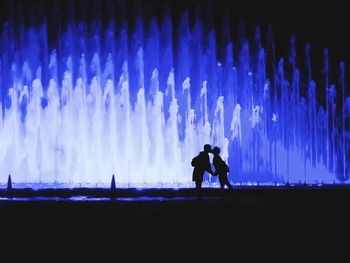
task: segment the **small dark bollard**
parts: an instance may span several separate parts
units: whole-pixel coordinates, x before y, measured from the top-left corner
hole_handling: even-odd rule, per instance
[[[12,185],[11,175],[9,175],[8,178],[7,187],[6,192],[7,196],[12,197],[13,188]]]
[[[110,190],[111,198],[115,198],[116,196],[116,188],[115,177],[113,173],[111,184]]]

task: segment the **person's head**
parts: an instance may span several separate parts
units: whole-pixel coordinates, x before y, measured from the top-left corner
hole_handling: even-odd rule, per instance
[[[220,153],[220,148],[216,146],[216,147],[213,148],[212,153],[215,155],[219,155]]]
[[[204,147],[204,152],[209,153],[211,152],[211,145],[209,144],[205,144]]]

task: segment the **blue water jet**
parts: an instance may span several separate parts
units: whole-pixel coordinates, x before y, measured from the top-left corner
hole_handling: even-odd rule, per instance
[[[222,158],[228,162],[231,168],[230,180],[235,184],[262,185],[347,182],[349,178],[350,114],[350,98],[345,97],[345,63],[340,63],[340,83],[329,82],[328,48],[324,52],[324,86],[318,86],[312,78],[310,54],[311,44],[305,46],[306,70],[298,68],[295,36],[291,37],[289,59],[275,58],[275,45],[270,27],[266,48],[262,44],[260,27],[256,31],[253,41],[243,37],[236,44],[231,40],[229,22],[224,19],[224,44],[217,46],[217,29],[205,24],[199,15],[191,24],[189,12],[184,12],[175,28],[170,12],[165,12],[162,19],[152,18],[146,21],[140,13],[131,22],[124,16],[117,24],[112,18],[106,27],[99,18],[91,22],[70,20],[54,42],[48,39],[49,26],[45,20],[38,26],[16,25],[10,21],[4,23],[1,35],[0,56],[0,86],[1,90],[0,125],[0,183],[5,184],[9,173],[14,184],[50,186],[54,185],[77,186],[109,185],[112,174],[118,174],[117,187],[192,186],[190,161],[207,142],[222,149]],[[216,179],[207,175],[206,184],[216,186]],[[322,93],[325,103],[317,99],[317,93]],[[339,84],[341,95],[336,93]]]

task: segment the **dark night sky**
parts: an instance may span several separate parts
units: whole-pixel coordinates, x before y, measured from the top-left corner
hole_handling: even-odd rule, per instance
[[[249,39],[253,39],[256,26],[261,25],[263,41],[269,24],[273,27],[276,46],[277,57],[288,57],[290,38],[292,33],[296,34],[298,56],[302,65],[304,58],[304,48],[307,41],[311,41],[311,52],[314,78],[317,80],[322,73],[323,53],[324,47],[328,47],[331,65],[335,71],[338,67],[339,61],[343,59],[346,63],[350,63],[350,33],[347,27],[350,25],[350,17],[345,1],[275,1],[266,0],[262,1],[245,0],[240,1],[220,0],[133,0],[129,1],[97,0],[55,0],[51,1],[37,0],[32,1],[28,0],[1,0],[0,5],[0,23],[12,16],[18,23],[21,19],[28,24],[39,23],[43,17],[47,17],[50,27],[51,35],[57,33],[57,24],[64,24],[73,12],[76,20],[82,19],[89,20],[98,16],[105,21],[114,14],[121,15],[117,7],[125,2],[128,18],[133,17],[138,3],[144,16],[151,14],[161,18],[164,6],[170,6],[174,23],[185,9],[189,11],[192,15],[196,12],[196,8],[207,14],[205,19],[212,19],[217,29],[221,28],[223,15],[226,11],[230,17],[233,42],[237,40],[239,25],[242,21],[245,26],[246,35]],[[11,15],[10,9],[14,10],[14,16]]]

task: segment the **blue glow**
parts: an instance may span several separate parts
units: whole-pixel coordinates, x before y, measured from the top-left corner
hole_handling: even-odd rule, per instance
[[[54,46],[48,44],[48,25],[44,22],[38,27],[16,27],[9,22],[2,28],[0,52],[0,86],[1,90],[0,111],[0,183],[5,185],[9,173],[15,185],[49,187],[77,186],[91,187],[108,186],[113,173],[118,187],[134,187],[138,189],[151,187],[164,188],[192,187],[192,169],[190,162],[206,142],[220,147],[223,159],[228,162],[231,170],[228,178],[236,185],[252,186],[273,185],[280,186],[286,183],[318,185],[348,182],[349,176],[348,164],[350,153],[350,98],[345,98],[345,64],[340,65],[340,87],[328,82],[328,49],[324,54],[324,86],[316,86],[310,75],[310,46],[305,47],[308,63],[306,71],[300,71],[296,62],[295,40],[292,36],[290,58],[267,63],[267,51],[274,52],[274,43],[263,47],[258,28],[256,32],[254,49],[246,38],[239,49],[231,40],[227,40],[223,47],[224,61],[217,60],[216,29],[204,30],[203,20],[197,19],[191,27],[186,11],[181,18],[178,27],[174,29],[170,15],[165,14],[159,24],[154,17],[146,24],[141,17],[136,17],[131,30],[126,20],[117,27],[112,20],[107,28],[102,28],[100,21],[93,25],[83,22],[69,22]],[[207,176],[204,187],[219,187],[215,177]],[[315,92],[321,92],[325,103],[317,101]],[[171,37],[175,33],[176,41]]]

